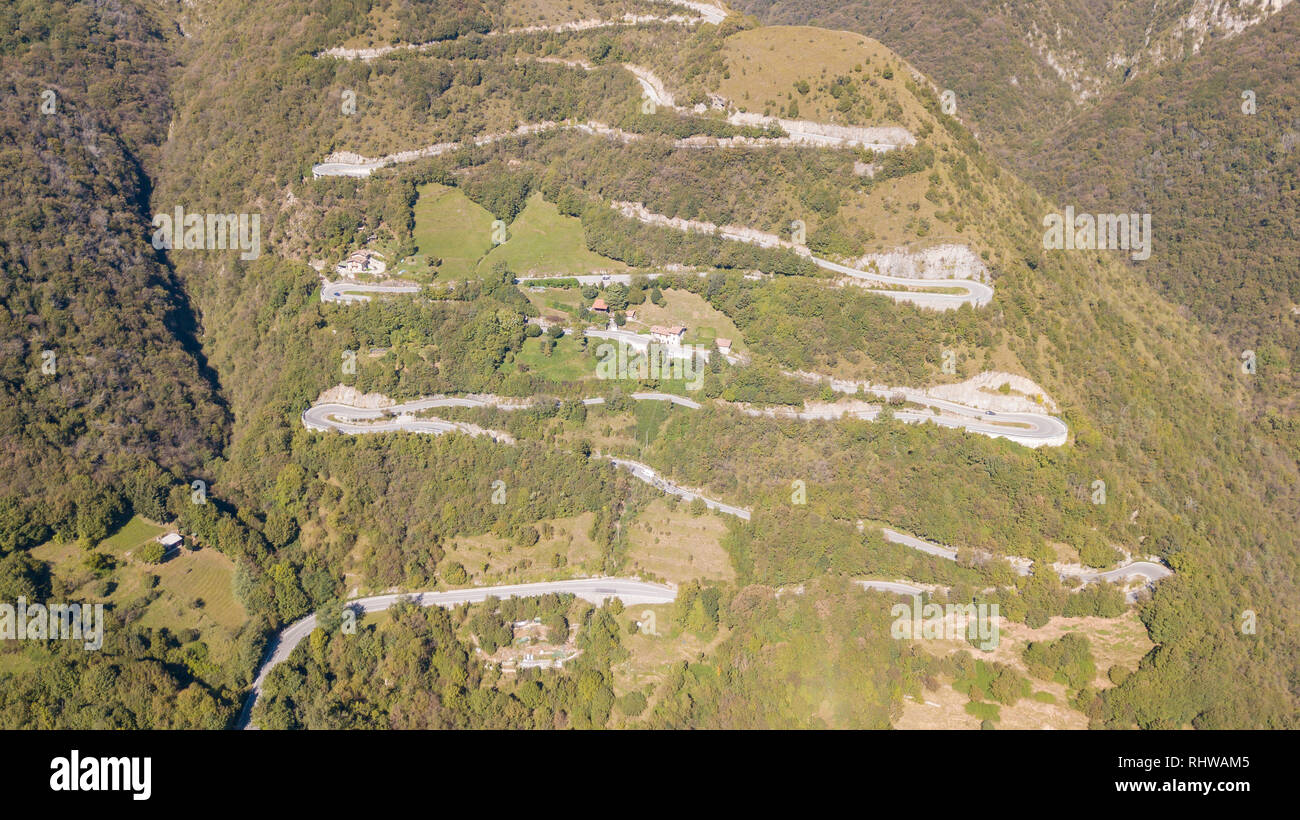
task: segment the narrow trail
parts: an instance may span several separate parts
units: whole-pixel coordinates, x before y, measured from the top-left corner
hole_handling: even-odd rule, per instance
[[[622,17],[613,19],[589,19],[556,24],[524,26],[485,32],[478,36],[494,37],[531,34],[580,32],[604,28],[628,27],[652,24],[677,25],[691,28],[703,24],[719,24],[726,18],[728,11],[718,4],[681,0],[664,0],[695,13],[693,15],[683,14],[662,15],[625,13]],[[320,52],[314,56],[353,60],[368,61],[397,52],[408,51],[421,52],[441,44],[446,41],[432,41],[418,44],[405,44],[360,48],[334,47]]]

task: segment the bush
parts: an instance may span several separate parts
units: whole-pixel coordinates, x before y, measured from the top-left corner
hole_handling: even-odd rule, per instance
[[[1117,664],[1110,667],[1108,671],[1108,679],[1117,686],[1122,685],[1132,672],[1127,668]]]
[[[626,694],[617,700],[617,704],[620,711],[626,716],[633,717],[640,715],[645,709],[647,705],[647,701],[644,695],[639,691],[634,690]]]
[[[151,541],[139,550],[139,559],[147,563],[156,564],[162,561],[166,553],[165,547],[157,541]]]
[[[447,564],[442,571],[443,578],[449,583],[455,585],[460,585],[465,584],[468,580],[468,574],[462,564],[453,561]]]
[[[103,578],[112,572],[116,566],[116,562],[113,557],[104,553],[94,552],[90,552],[84,560],[84,566],[98,577]]]

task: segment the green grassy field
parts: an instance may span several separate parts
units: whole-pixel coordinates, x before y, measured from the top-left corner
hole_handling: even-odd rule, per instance
[[[492,225],[494,218],[489,212],[470,200],[458,189],[433,183],[420,187],[419,197],[414,207],[415,226],[414,235],[418,256],[442,259],[436,270],[438,280],[461,279],[474,276],[476,264],[492,249]]]
[[[168,530],[168,528],[153,523],[138,516],[133,516],[120,530],[102,543],[100,547],[116,554],[139,548],[149,541]]]
[[[196,629],[218,663],[226,662],[235,637],[247,614],[233,593],[232,582],[235,568],[231,559],[211,548],[192,551],[186,547],[172,552],[161,564],[149,564],[139,560],[139,550],[167,528],[136,515],[95,549],[114,557],[117,567],[101,580],[82,565],[87,553],[74,543],[47,543],[31,551],[34,558],[48,562],[57,581],[68,590],[70,600],[124,607],[147,596],[153,596],[138,623],[153,628],[165,627],[173,631]],[[12,669],[21,662],[8,656],[0,668]]]
[[[535,291],[528,287],[521,287],[525,295],[529,300],[539,311],[542,317],[552,321],[566,322],[576,317],[583,301],[579,289],[551,288]]]
[[[625,264],[588,251],[580,220],[561,214],[553,203],[548,202],[539,194],[534,194],[528,201],[525,208],[510,226],[508,240],[491,251],[477,266],[480,273],[488,272],[496,262],[504,262],[518,275],[586,275],[598,270],[621,272],[628,270]]]
[[[593,377],[595,373],[594,365],[587,355],[579,349],[576,335],[567,335],[558,340],[549,357],[542,352],[541,338],[526,339],[522,349],[515,356],[514,360],[503,366],[501,371],[508,375],[520,371],[520,365],[526,366],[528,372],[540,377],[556,382],[577,381]]]

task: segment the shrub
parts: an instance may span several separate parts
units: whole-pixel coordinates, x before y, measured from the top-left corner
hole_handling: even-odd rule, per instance
[[[460,585],[468,582],[468,574],[462,564],[453,561],[447,564],[442,571],[443,578],[449,583],[455,585]]]

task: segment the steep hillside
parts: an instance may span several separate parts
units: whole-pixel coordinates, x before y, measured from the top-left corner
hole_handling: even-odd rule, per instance
[[[1082,212],[1106,212],[1123,209],[1151,212],[1159,243],[1150,261],[1134,264],[1134,270],[1242,351],[1252,350],[1258,355],[1258,391],[1287,403],[1295,400],[1300,342],[1300,242],[1295,217],[1300,211],[1300,111],[1294,102],[1300,87],[1300,71],[1293,56],[1300,47],[1300,6],[1294,6],[1230,41],[1208,45],[1195,57],[1142,75],[1053,132],[1019,161],[1032,181]]]
[[[3,277],[5,355],[0,370],[3,395],[3,467],[0,471],[0,497],[27,496],[33,522],[87,538],[119,522],[103,510],[122,509],[116,501],[122,482],[145,462],[196,476],[223,445],[227,416],[196,344],[196,316],[166,263],[149,244],[151,165],[168,127],[168,71],[172,63],[157,21],[139,7],[126,4],[116,13],[90,11],[76,4],[32,4],[6,7],[0,59],[5,85],[0,122],[5,148],[0,154],[0,253]]]
[[[1177,0],[1147,4],[1109,1],[1043,0],[1010,4],[993,0],[959,0],[900,4],[874,0],[852,0],[843,3],[824,0],[739,0],[731,7],[770,23],[802,23],[853,30],[879,39],[912,61],[943,88],[954,90],[961,118],[992,143],[1013,157],[1065,117],[1108,95],[1129,80],[1167,64],[1180,62],[1218,43],[1254,29],[1291,5],[1290,0]]]
[[[1286,2],[1209,2],[1193,0],[1148,6],[1124,3],[1036,3],[1009,5],[987,2],[916,4],[760,0],[735,4],[769,22],[804,22],[855,29],[898,49],[954,96],[955,113],[1002,158],[1043,193],[1082,212],[1152,211],[1160,246],[1153,259],[1133,269],[1241,351],[1251,350],[1267,361],[1268,376],[1259,387],[1277,399],[1291,395],[1300,333],[1295,319],[1297,254],[1293,226],[1297,121],[1293,103],[1299,81],[1293,56],[1300,27],[1300,7]]]
[[[903,124],[917,135],[916,161],[878,179],[842,172],[805,180],[780,150],[710,153],[667,147],[662,137],[630,142],[563,131],[400,166],[367,180],[300,180],[312,159],[351,145],[357,123],[333,112],[338,89],[354,87],[365,101],[375,78],[407,69],[414,58],[400,54],[369,62],[309,57],[338,41],[320,16],[301,8],[306,36],[289,37],[231,4],[224,18],[240,25],[206,27],[190,41],[180,112],[159,197],[184,191],[213,209],[262,202],[272,255],[313,251],[286,228],[305,209],[327,225],[332,213],[351,210],[367,231],[403,236],[400,204],[381,192],[434,179],[459,186],[508,223],[522,192],[537,189],[583,219],[589,234],[607,232],[595,249],[607,255],[674,261],[670,233],[637,234],[628,224],[601,222],[611,200],[637,198],[658,214],[780,231],[792,215],[805,219],[810,233],[837,231],[825,248],[850,253],[925,241],[940,225],[987,257],[996,291],[994,306],[972,314],[936,314],[845,291],[841,300],[823,300],[819,284],[795,275],[782,288],[723,277],[704,294],[730,316],[775,369],[810,365],[781,338],[807,322],[838,322],[865,309],[880,317],[871,331],[850,330],[812,355],[811,364],[826,369],[847,356],[889,362],[907,337],[937,334],[921,378],[939,380],[942,347],[966,335],[973,356],[995,355],[1043,385],[1064,406],[1074,444],[1062,453],[1030,453],[927,427],[886,432],[849,425],[782,432],[776,423],[733,415],[675,416],[645,455],[692,484],[759,500],[753,526],[735,530],[732,553],[753,581],[797,580],[833,567],[859,572],[873,561],[851,534],[854,518],[894,519],[941,539],[1010,553],[1041,550],[1045,540],[1086,543],[1095,527],[1106,542],[1160,552],[1177,570],[1144,614],[1160,648],[1105,704],[1097,719],[1148,726],[1276,723],[1292,712],[1285,680],[1294,678],[1296,653],[1283,628],[1267,635],[1284,664],[1256,665],[1232,614],[1246,608],[1268,611],[1279,625],[1289,617],[1280,603],[1293,591],[1295,544],[1286,524],[1293,502],[1282,491],[1294,478],[1293,442],[1251,422],[1233,351],[1216,342],[1112,258],[1043,252],[1040,221],[1052,207],[996,167],[897,57],[864,61],[860,88],[879,84],[885,99],[853,125]],[[332,383],[347,338],[314,330],[324,323],[382,349],[397,343],[397,365],[409,373],[423,360],[448,373],[450,348],[360,328],[359,314],[323,313],[302,299],[311,281],[288,259],[220,272],[207,259],[180,262],[214,332],[204,339],[214,363],[239,396],[230,489],[270,516],[276,507],[259,502],[294,463],[310,466],[306,481],[340,481],[349,497],[358,479],[353,456],[339,451],[324,472],[318,446],[292,432],[303,402]],[[471,39],[431,46],[420,59],[483,60],[483,73],[541,50],[556,58],[663,65],[673,48],[727,54],[718,41],[740,30],[732,25],[663,31],[650,43],[637,28],[492,39],[486,53]],[[702,72],[663,71],[667,92],[723,92],[726,59]],[[300,511],[301,538],[284,555],[334,575]],[[817,488],[807,512],[782,505],[792,480],[804,476]],[[428,104],[415,100],[385,109],[386,129],[421,117]],[[236,50],[243,62],[219,98],[207,93],[202,78],[225,73]],[[1099,475],[1111,482],[1111,502],[1096,508],[1080,490]],[[894,224],[856,217],[873,209],[912,208],[914,216]],[[829,563],[804,560],[808,550],[826,549],[826,533],[836,533]],[[461,389],[500,389],[504,383],[481,372]],[[384,357],[360,368],[358,385],[379,377]],[[798,204],[820,183],[834,204]],[[393,547],[408,557],[416,544],[410,529]],[[255,326],[237,317],[259,307],[270,314]],[[1245,678],[1250,694],[1230,694],[1226,681]],[[368,539],[366,507],[348,503]],[[784,327],[755,324],[769,312],[783,316]],[[844,155],[824,150],[827,168],[843,167]],[[586,72],[576,68],[556,81],[585,83]],[[280,367],[273,382],[258,374],[267,360]],[[256,116],[240,100],[268,100]],[[395,306],[374,309],[396,323]],[[418,138],[388,150],[419,148]],[[1198,647],[1215,646],[1209,663]],[[903,117],[889,119],[891,99]],[[634,86],[626,107],[639,105]]]
[[[888,727],[942,679],[987,726],[1032,690],[1014,666],[892,638],[886,618],[901,583],[938,601],[994,603],[1017,629],[1039,630],[1064,617],[1106,623],[1134,609],[1153,649],[1102,678],[1069,668],[1058,706],[1095,728],[1294,727],[1297,710],[1300,434],[1290,409],[1271,405],[1232,347],[1113,252],[1045,250],[1042,219],[1063,204],[1016,178],[940,101],[945,79],[891,50],[889,36],[758,24],[699,3],[426,3],[403,0],[219,0],[176,7],[140,36],[160,49],[141,81],[167,90],[139,132],[105,119],[37,127],[8,157],[17,175],[37,171],[60,152],[104,173],[85,191],[116,204],[111,216],[69,206],[116,265],[146,284],[116,322],[139,329],[134,349],[170,351],[127,385],[120,424],[169,467],[205,469],[211,503],[191,504],[177,474],[133,482],[107,475],[101,527],[78,533],[93,548],[128,511],[171,522],[233,568],[229,632],[145,628],[149,595],[118,609],[123,625],[110,654],[129,676],[117,704],[60,706],[46,678],[85,660],[0,656],[5,725],[233,726],[239,700],[261,668],[252,718],[270,727],[421,726]],[[339,631],[343,600],[395,590],[437,590],[641,573],[655,566],[677,584],[671,603],[625,611],[618,599],[596,608],[556,595],[444,612],[400,606],[352,634]],[[1078,98],[1030,35],[1058,19],[1071,42],[1096,42],[1083,4],[1041,4],[1029,15],[977,4],[946,19],[1012,33],[1007,59],[1037,72],[1030,99],[1042,109]],[[16,590],[53,583],[109,598],[128,574],[103,560],[89,578],[67,530],[29,534],[0,579]],[[256,214],[260,254],[178,247],[148,255],[148,214]],[[635,328],[709,347],[708,364],[697,374],[602,370],[604,339],[650,339]],[[1182,5],[1149,18],[1118,2],[1101,15],[1130,56],[1177,27]],[[582,653],[565,669],[505,671],[516,625],[537,616],[551,651]],[[318,628],[274,667],[259,666],[270,632],[315,613]],[[91,301],[100,292],[69,253],[41,277]],[[1152,584],[1124,590],[1100,577],[1133,557],[1158,570]],[[9,313],[16,327],[61,317],[24,291]],[[379,254],[386,272],[342,274],[334,265],[360,249]],[[1118,70],[1092,45],[1068,53],[1082,76]],[[196,319],[166,323],[153,300],[174,287]],[[192,415],[171,419],[141,398],[179,390]],[[135,695],[165,671],[160,689],[185,708],[142,707]],[[1064,652],[1041,646],[1025,671],[1051,677]],[[95,327],[123,303],[106,298],[79,308]],[[48,191],[12,193],[60,202],[55,184],[77,174],[46,172]],[[875,11],[905,33],[919,10]],[[938,50],[943,37],[916,30],[907,47]],[[91,128],[121,134],[110,147],[88,137]],[[990,95],[987,116],[1021,98]],[[19,208],[13,231],[44,216]],[[53,428],[76,417],[44,407]],[[949,49],[973,68],[978,49]],[[91,444],[59,429],[61,447]],[[521,259],[540,272],[516,282]]]

